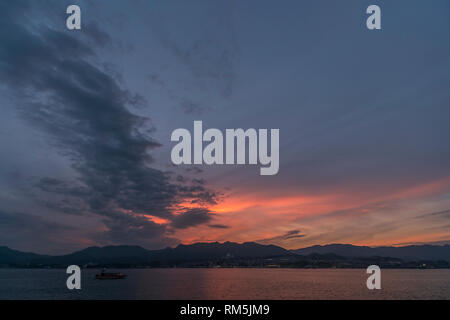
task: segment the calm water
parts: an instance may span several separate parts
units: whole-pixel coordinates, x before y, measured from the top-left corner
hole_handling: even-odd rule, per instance
[[[64,270],[36,270],[0,269],[0,299],[450,299],[450,270],[382,270],[382,289],[370,291],[366,288],[367,273],[360,269],[318,269],[314,270],[300,269],[133,269],[121,270],[128,275],[128,279],[103,281],[95,280],[94,276],[99,270],[82,270],[82,289],[69,291],[65,284],[67,277]]]

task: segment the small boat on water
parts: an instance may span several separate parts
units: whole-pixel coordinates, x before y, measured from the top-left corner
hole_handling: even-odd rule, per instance
[[[106,271],[104,268],[101,273],[95,275],[95,278],[101,280],[106,280],[119,279],[123,279],[127,277],[127,275],[121,273],[117,273],[107,272]]]

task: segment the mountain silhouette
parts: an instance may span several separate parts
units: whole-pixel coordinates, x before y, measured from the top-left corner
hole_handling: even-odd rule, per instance
[[[8,264],[15,265],[24,265],[32,263],[39,263],[44,260],[50,258],[50,256],[44,255],[35,254],[33,253],[23,252],[11,249],[5,246],[0,246],[0,265]]]
[[[312,253],[323,254],[334,254],[345,257],[372,257],[376,256],[397,258],[405,260],[441,260],[450,261],[450,245],[445,245],[441,246],[435,245],[415,245],[399,247],[379,247],[357,246],[346,244],[331,244],[322,246],[318,245],[290,251],[300,255],[307,255]]]
[[[281,247],[273,245],[265,245],[252,242],[241,243],[227,242],[221,243],[216,242],[212,243],[198,243],[157,250],[148,250],[139,246],[117,246],[91,247],[65,255],[56,256],[42,255],[14,250],[7,247],[0,247],[0,267],[63,267],[73,264],[85,266],[115,266],[119,267],[142,266],[158,267],[179,266],[209,266],[214,265],[237,266],[261,266],[268,265],[301,266],[327,266],[358,267],[363,266],[369,261],[375,263],[379,261],[395,267],[400,267],[402,261],[448,261],[440,266],[446,266],[450,260],[450,245],[440,246],[427,245],[419,246],[393,247],[369,247],[340,244],[334,244],[322,246],[315,246],[294,250],[287,250]],[[413,267],[418,264],[404,264]]]
[[[163,263],[174,263],[198,261],[205,261],[221,259],[239,259],[263,258],[281,256],[291,256],[295,254],[283,248],[273,245],[266,245],[250,242],[240,244],[231,242],[220,243],[216,242],[214,243],[197,243],[190,245],[179,245],[174,248],[169,248],[158,250],[148,250],[138,246],[118,246],[90,247],[67,255],[53,256],[41,255],[21,252],[4,247],[0,247],[0,265],[30,265],[34,264],[51,265],[63,265],[76,264],[80,265],[91,264],[113,264],[118,265],[122,264],[131,265],[155,265]]]
[[[292,253],[285,249],[274,245],[264,245],[252,242],[248,242],[240,244],[232,242],[219,243],[218,241],[213,243],[197,243],[190,245],[179,245],[174,249],[169,248],[153,252],[156,258],[168,260],[198,260],[240,258],[259,258],[292,255]]]

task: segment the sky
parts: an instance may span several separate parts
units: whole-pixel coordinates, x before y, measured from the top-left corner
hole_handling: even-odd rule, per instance
[[[318,244],[341,243],[376,246],[450,242],[450,41],[450,3],[446,0],[424,1],[287,1],[180,1],[95,1],[17,0],[0,2],[0,212],[0,244],[16,249],[51,254],[67,253],[90,246],[131,244],[153,249],[197,242],[252,241],[294,249]],[[203,128],[278,128],[280,132],[280,170],[273,176],[259,176],[259,165],[172,165],[170,134],[179,127],[192,131],[195,119],[203,121]],[[367,30],[365,9],[373,3],[382,7],[382,30]],[[66,7],[72,3],[81,7],[82,30],[66,29]]]

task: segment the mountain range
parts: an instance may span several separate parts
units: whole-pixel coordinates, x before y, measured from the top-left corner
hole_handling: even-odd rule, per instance
[[[414,245],[399,247],[391,247],[387,246],[381,247],[356,246],[347,244],[331,244],[322,246],[318,245],[310,247],[295,250],[291,250],[291,252],[301,255],[307,255],[312,253],[323,254],[331,253],[345,257],[372,257],[376,256],[383,257],[391,257],[409,261],[414,260],[441,260],[450,261],[450,245]]]
[[[411,265],[410,261],[444,261],[444,267],[450,263],[450,245],[439,246],[431,245],[408,246],[402,247],[376,247],[356,246],[345,244],[334,244],[322,246],[315,246],[294,250],[289,250],[273,245],[265,245],[252,242],[240,243],[227,242],[221,243],[216,242],[212,243],[198,243],[157,250],[148,250],[138,246],[120,246],[90,247],[70,254],[57,256],[42,255],[14,250],[7,247],[0,247],[0,267],[63,267],[72,264],[95,267],[102,266],[135,267],[208,266],[265,266],[320,267],[356,267],[371,263],[383,263],[389,266],[417,266],[416,262]]]
[[[83,265],[88,264],[102,264],[107,265],[111,264],[142,265],[176,265],[182,263],[217,260],[224,259],[230,260],[240,258],[251,259],[295,255],[289,251],[274,245],[263,245],[251,242],[241,244],[230,242],[220,243],[217,242],[213,243],[197,243],[190,245],[185,245],[181,244],[174,248],[168,248],[157,250],[148,250],[138,246],[117,246],[91,247],[66,255],[55,256],[41,255],[13,250],[7,247],[0,247],[0,266],[11,265],[15,266],[30,265],[44,265],[55,266],[73,264]]]

